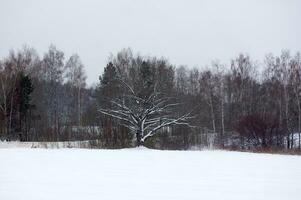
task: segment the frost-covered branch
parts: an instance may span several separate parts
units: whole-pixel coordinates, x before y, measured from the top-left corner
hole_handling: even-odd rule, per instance
[[[167,97],[160,93],[156,91],[156,85],[150,94],[146,95],[140,95],[139,96],[140,92],[135,92],[133,88],[127,83],[123,79],[118,79],[121,84],[128,90],[117,98],[111,99],[109,100],[110,108],[106,109],[102,108],[98,110],[103,114],[114,118],[122,121],[124,123],[122,125],[130,129],[136,136],[138,145],[142,142],[144,142],[147,138],[152,136],[156,133],[162,128],[167,126],[176,125],[189,125],[188,119],[191,119],[191,113],[186,113],[179,117],[175,117],[176,107],[180,105],[178,102],[175,102],[175,98],[171,97]]]
[[[181,116],[181,117],[174,119],[164,119],[164,122],[163,122],[159,125],[153,128],[146,134],[141,138],[142,142],[144,142],[147,138],[152,136],[160,129],[167,126],[172,125],[186,125],[190,126],[187,120],[193,118],[193,117],[189,115],[191,115],[191,113],[187,113],[187,114]]]

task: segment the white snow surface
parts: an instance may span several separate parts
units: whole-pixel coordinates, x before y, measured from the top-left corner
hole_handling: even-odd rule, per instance
[[[170,200],[216,200],[220,199],[227,200],[282,200],[286,199],[295,200],[301,200],[301,156],[259,154],[219,151],[168,151],[152,150],[144,148],[135,149],[111,150],[65,149],[40,149],[18,148],[0,148],[0,200],[7,200],[96,200]]]
[[[90,146],[89,140],[86,140],[82,141],[75,141],[57,142],[26,142],[12,141],[8,142],[4,141],[0,141],[0,149],[3,148],[48,148],[52,149],[57,148],[89,148]],[[94,142],[99,142],[96,140],[91,140]]]

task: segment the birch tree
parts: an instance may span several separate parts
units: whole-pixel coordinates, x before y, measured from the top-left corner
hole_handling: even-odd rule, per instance
[[[295,102],[297,109],[297,121],[298,139],[298,147],[300,150],[301,146],[301,58],[300,53],[297,53],[290,63],[291,69],[291,76],[293,91],[295,98]]]
[[[74,87],[76,91],[77,107],[77,122],[78,126],[81,126],[81,121],[82,121],[81,117],[82,113],[82,91],[85,87],[86,85],[86,76],[84,71],[84,67],[78,55],[77,54],[73,54],[69,59],[66,64],[66,75],[68,83],[69,83]]]
[[[45,104],[49,106],[45,107],[47,110],[49,127],[54,131],[57,141],[59,140],[60,126],[62,112],[61,105],[61,98],[63,98],[61,91],[59,89],[62,84],[63,80],[64,66],[64,54],[61,50],[60,52],[54,45],[50,45],[48,52],[44,56],[42,63],[43,72],[45,81],[44,86],[44,96]]]
[[[216,115],[215,117],[216,110],[215,105],[216,89],[216,83],[215,85],[216,79],[214,76],[211,71],[207,70],[201,73],[200,81],[200,85],[201,93],[203,96],[205,100],[205,101],[209,107],[210,116],[212,129],[215,134],[216,132]]]
[[[217,61],[216,61],[212,63],[213,69],[215,72],[216,79],[217,95],[219,100],[220,108],[221,129],[220,138],[220,142],[222,147],[224,146],[224,142],[225,126],[225,111],[224,106],[225,102],[225,98],[224,75],[224,66],[222,65]]]

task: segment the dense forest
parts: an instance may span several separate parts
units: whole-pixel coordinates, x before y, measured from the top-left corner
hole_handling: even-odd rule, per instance
[[[301,117],[301,55],[285,50],[279,55],[267,54],[263,61],[255,61],[245,54],[238,55],[226,64],[214,60],[211,65],[201,68],[189,68],[185,66],[175,66],[166,59],[135,54],[129,49],[124,49],[115,55],[110,57],[106,66],[98,66],[105,69],[100,76],[96,86],[86,86],[85,68],[78,55],[74,54],[69,58],[65,58],[64,52],[51,45],[41,58],[33,48],[24,47],[17,51],[10,51],[9,55],[0,61],[0,139],[10,141],[14,140],[27,141],[69,141],[88,140],[98,148],[118,148],[139,145],[144,145],[162,149],[217,148],[256,149],[300,149]]]

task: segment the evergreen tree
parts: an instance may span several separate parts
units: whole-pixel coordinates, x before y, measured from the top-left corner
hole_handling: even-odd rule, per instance
[[[20,105],[19,112],[24,116],[26,115],[30,107],[31,97],[31,93],[33,92],[34,88],[30,77],[21,73],[20,78]]]
[[[17,130],[19,130],[20,136],[19,134],[19,139],[28,141],[28,131],[30,124],[30,120],[29,111],[32,106],[31,103],[31,95],[34,89],[31,78],[27,75],[25,75],[22,71],[19,75],[17,89],[16,87],[16,92],[13,94],[16,96],[15,109],[15,115],[14,120],[15,120],[14,124],[16,125]]]

